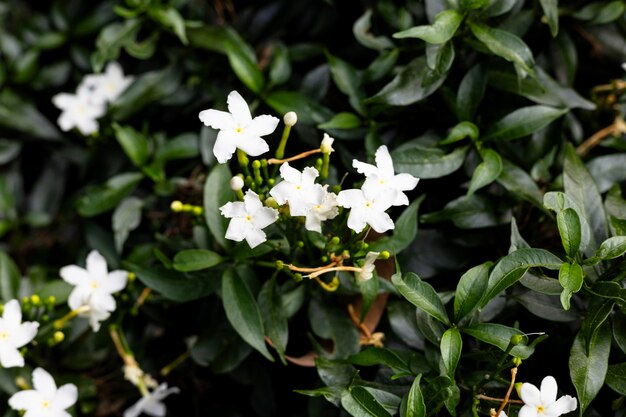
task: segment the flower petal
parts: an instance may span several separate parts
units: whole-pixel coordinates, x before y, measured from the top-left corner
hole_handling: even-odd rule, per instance
[[[98,122],[94,119],[88,118],[81,118],[76,121],[76,126],[83,136],[87,136],[99,130],[99,126]]]
[[[367,223],[363,215],[362,210],[356,209],[352,209],[350,212],[347,223],[348,227],[353,230],[357,233],[361,232],[365,227]]]
[[[100,290],[93,293],[90,298],[89,303],[92,309],[110,312],[114,311],[116,308],[116,302],[113,296],[109,293],[105,291]]]
[[[102,289],[110,293],[114,293],[123,290],[126,286],[128,278],[128,271],[120,270],[116,270],[109,273],[107,277],[102,283]]]
[[[52,101],[54,105],[58,108],[62,110],[69,109],[67,108],[72,107],[77,100],[75,95],[66,93],[59,93],[52,97]]]
[[[13,346],[9,345],[9,343],[4,342],[0,344],[0,363],[3,368],[18,367],[24,367],[25,363],[24,359],[17,348]]]
[[[235,123],[231,114],[223,111],[212,109],[200,111],[199,116],[200,121],[205,125],[210,127],[214,129],[225,130],[233,130],[235,127]]]
[[[133,405],[124,411],[123,417],[138,417],[143,411],[145,405],[148,401],[150,397],[142,397]]]
[[[316,212],[312,211],[310,211],[306,216],[305,223],[305,227],[307,230],[316,232],[320,233],[322,232],[321,227],[321,219],[317,214]]]
[[[302,173],[296,169],[290,166],[288,162],[286,162],[281,165],[280,170],[280,175],[284,180],[293,184],[300,184],[302,181]]]
[[[76,265],[70,265],[61,268],[59,273],[63,280],[72,285],[78,285],[85,284],[90,281],[89,271]]]
[[[279,205],[284,205],[289,197],[292,191],[293,185],[287,181],[282,181],[276,185],[271,189],[269,193],[275,200]]]
[[[257,211],[263,207],[263,205],[260,200],[259,196],[253,190],[248,190],[244,196],[244,203],[247,214],[254,215]]]
[[[108,273],[108,269],[106,259],[96,250],[92,250],[88,255],[86,259],[86,268],[89,274],[93,278],[99,281],[103,281],[107,277]]]
[[[2,317],[4,323],[8,329],[12,329],[16,327],[21,323],[22,317],[22,313],[20,305],[17,300],[13,299],[6,303]]]
[[[566,395],[561,397],[555,402],[546,407],[545,414],[546,412],[546,416],[552,416],[556,417],[570,412],[576,410],[577,406],[577,399],[568,395]]]
[[[542,404],[541,401],[541,394],[538,388],[532,384],[528,383],[523,383],[520,389],[520,397],[523,402],[531,407],[535,407]]]
[[[388,150],[386,146],[382,144],[377,150],[375,154],[375,159],[377,167],[381,176],[386,179],[391,179],[394,175],[394,171],[393,162]]]
[[[357,172],[365,175],[366,177],[370,175],[378,173],[378,170],[376,166],[366,163],[354,159],[352,165],[353,167],[357,169]]]
[[[319,174],[318,170],[312,167],[305,167],[302,174],[301,179],[302,177],[301,181],[303,186],[311,186],[314,184],[315,180],[319,175]]]
[[[538,417],[538,414],[536,406],[534,406],[524,405],[520,410],[518,416],[519,417]]]
[[[244,218],[233,218],[230,222],[227,229],[225,233],[225,238],[231,240],[239,242],[243,240],[247,236],[248,232],[252,227],[252,224]]]
[[[248,244],[250,248],[254,248],[262,243],[266,241],[266,234],[262,230],[255,228],[250,228],[247,232],[245,239]]]
[[[264,136],[270,134],[274,132],[279,122],[279,119],[273,116],[267,115],[261,115],[254,118],[251,122],[246,128],[246,132],[251,135]]]
[[[46,371],[42,368],[36,368],[33,372],[32,377],[34,388],[42,394],[46,398],[52,398],[55,394],[57,390],[56,384],[52,376]]]
[[[65,384],[58,389],[55,395],[52,400],[52,403],[56,406],[62,409],[66,409],[70,407],[76,403],[78,397],[78,393],[76,385],[72,384]]]
[[[237,140],[236,143],[236,147],[240,149],[250,156],[258,156],[269,151],[269,146],[265,140],[258,136],[244,134],[236,136]]]
[[[218,133],[213,149],[214,155],[219,163],[225,163],[230,160],[235,151],[237,147],[235,137],[235,133],[230,131],[223,131],[223,130]]]
[[[403,191],[407,191],[412,190],[418,185],[419,179],[409,174],[405,173],[394,175],[393,180],[393,187],[399,190]]]
[[[17,349],[27,344],[32,341],[35,337],[37,333],[39,326],[39,322],[25,322],[20,324],[18,329],[10,334],[10,341]]]
[[[38,391],[34,390],[25,390],[16,393],[9,398],[8,403],[10,407],[16,410],[27,410],[35,404],[40,403],[43,399],[41,395]]]
[[[156,400],[157,399],[153,399],[147,402],[143,408],[143,412],[149,415],[156,417],[164,417],[166,414],[166,407],[163,403]]]
[[[227,218],[241,218],[246,216],[247,214],[244,203],[242,202],[229,202],[220,208],[221,215]]]
[[[540,391],[541,402],[544,406],[548,406],[556,401],[557,393],[558,390],[556,380],[551,376],[546,376],[542,381]]]
[[[263,207],[256,211],[252,220],[254,227],[261,229],[266,227],[275,222],[278,218],[278,211],[275,209],[267,207]]]
[[[227,100],[228,108],[235,122],[243,127],[247,126],[251,123],[252,119],[249,108],[247,103],[237,91],[233,91],[228,95]]]
[[[386,231],[396,228],[392,220],[388,214],[384,212],[377,212],[373,210],[372,211],[366,220],[369,225],[378,233],[383,233]]]
[[[358,207],[363,206],[365,202],[365,198],[362,190],[356,189],[350,189],[348,190],[344,190],[338,193],[336,201],[338,205],[342,207],[349,208]]]
[[[76,286],[70,294],[68,300],[68,304],[71,309],[74,310],[78,308],[87,304],[90,294],[90,292],[87,286],[81,286]]]

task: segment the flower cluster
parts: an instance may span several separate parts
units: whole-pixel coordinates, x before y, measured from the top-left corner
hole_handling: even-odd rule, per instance
[[[75,94],[63,93],[55,95],[52,99],[55,106],[59,108],[62,112],[58,119],[58,125],[64,132],[76,128],[84,135],[88,135],[98,131],[99,127],[97,119],[105,114],[107,104],[112,102],[120,96],[133,80],[131,76],[125,76],[120,65],[116,62],[112,62],[107,65],[104,73],[86,75],[78,87]]]

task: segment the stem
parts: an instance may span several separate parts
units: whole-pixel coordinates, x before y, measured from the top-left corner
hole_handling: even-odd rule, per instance
[[[291,130],[291,126],[289,125],[285,125],[281,139],[281,140],[277,149],[275,155],[277,159],[282,159],[284,155],[286,144]]]
[[[267,161],[268,164],[281,164],[283,163],[301,159],[317,153],[320,153],[322,151],[319,149],[316,149],[308,151],[296,155],[289,158],[282,159],[278,158],[272,158]]]
[[[90,310],[90,306],[88,305],[84,305],[80,307],[71,311],[63,317],[60,319],[54,321],[53,325],[55,329],[60,329],[64,326],[66,322],[82,313],[86,312]]]
[[[336,266],[338,267],[334,267],[328,268],[314,272],[306,277],[310,278],[314,278],[318,276],[328,272],[339,271],[346,271],[361,272],[362,268],[350,266]]]
[[[298,272],[314,272],[326,269],[335,266],[339,262],[335,261],[334,261],[329,264],[324,266],[323,266],[312,268],[302,267],[298,267],[294,265],[290,264],[286,264],[285,266],[287,266],[290,270]]]
[[[517,367],[511,369],[511,382],[508,390],[501,405],[496,414],[497,415],[499,415],[504,409],[506,405],[509,401],[509,398],[514,386],[517,372]]]
[[[504,401],[504,399],[487,396],[482,394],[478,394],[476,397],[479,399],[483,400],[496,402],[500,402]],[[519,400],[515,400],[511,399],[512,400],[508,400],[508,403],[517,404],[524,404],[523,401]]]
[[[168,375],[171,371],[181,364],[190,357],[190,352],[187,351],[180,355],[169,364],[164,367],[160,370],[160,375],[164,377]]]

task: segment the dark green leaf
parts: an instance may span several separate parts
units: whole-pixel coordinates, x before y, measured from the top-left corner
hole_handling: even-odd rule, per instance
[[[473,120],[477,109],[481,102],[484,95],[487,83],[487,75],[485,69],[481,64],[477,64],[468,71],[462,80],[457,94],[456,105],[457,114],[460,120],[468,121]]]
[[[21,280],[21,274],[15,263],[13,261],[4,251],[0,251],[0,295],[5,303],[9,301],[9,300],[17,298]]]
[[[285,114],[290,111],[296,112],[298,116],[298,123],[310,125],[315,125],[326,122],[333,116],[333,112],[319,104],[318,102],[299,92],[287,91],[277,91],[268,95],[265,102],[279,114]]]
[[[527,291],[519,295],[514,295],[514,299],[526,308],[532,314],[543,319],[555,322],[570,322],[580,320],[580,314],[572,310],[564,310],[559,298],[555,296],[538,293],[533,289],[532,291]],[[559,294],[563,291],[557,279],[554,280],[558,289],[555,293]]]
[[[395,222],[395,227],[392,236],[385,236],[370,243],[368,250],[373,252],[387,250],[396,255],[406,249],[414,240],[417,235],[418,229],[418,211],[421,204],[426,196],[422,195],[414,200],[402,213]]]
[[[260,310],[246,282],[236,273],[234,269],[230,268],[225,271],[222,280],[222,299],[227,318],[233,327],[237,332],[246,342],[269,360],[273,362],[273,358],[266,348],[264,337],[265,334]]]
[[[444,332],[440,344],[440,348],[442,360],[448,375],[453,381],[455,378],[455,372],[461,356],[462,346],[462,338],[458,329],[453,327]]]
[[[407,30],[393,34],[393,38],[418,38],[432,44],[441,44],[445,43],[453,37],[460,25],[464,16],[454,9],[450,9],[440,12],[435,18],[435,20],[432,25],[417,26]]]
[[[392,276],[392,281],[397,290],[410,302],[444,324],[451,325],[443,303],[431,285],[423,281],[415,274],[411,272],[402,277],[398,272]]]
[[[410,174],[420,178],[439,178],[450,174],[460,168],[465,158],[468,148],[466,147],[459,147],[447,155],[438,149],[426,148],[416,146],[405,149],[399,149],[395,150],[391,153],[396,171]]]
[[[523,335],[523,342],[513,347],[509,352],[510,355],[524,359],[528,358],[534,351],[534,347],[526,346],[526,336],[520,330],[502,325],[493,323],[479,323],[463,329],[463,332],[479,340],[497,347],[505,352],[510,346],[511,338],[516,335]]]
[[[505,159],[502,158],[503,168],[500,175],[497,180],[500,184],[508,190],[513,196],[530,202],[537,207],[543,208],[542,195],[541,191],[535,182],[527,172]]]
[[[142,200],[136,197],[131,196],[124,199],[115,210],[112,217],[112,228],[114,233],[116,249],[118,253],[121,253],[124,243],[128,236],[129,232],[135,229],[140,225],[142,209],[144,204]]]
[[[598,250],[595,255],[595,257],[605,260],[614,259],[623,255],[626,251],[626,236],[616,236],[608,239],[603,242]]]
[[[117,59],[122,47],[134,41],[141,27],[141,21],[137,19],[128,19],[122,23],[116,22],[110,24],[101,30],[96,42],[96,50],[92,57],[92,65],[96,72],[100,72],[106,62]]]
[[[521,108],[514,111],[498,121],[489,128],[483,137],[484,140],[511,140],[527,136],[545,127],[555,120],[567,113],[568,109],[560,109],[538,105]]]
[[[502,160],[500,156],[496,151],[489,149],[485,149],[480,152],[483,161],[476,168],[473,173],[467,195],[470,196],[479,189],[490,184],[498,178],[502,172],[503,166]]]
[[[626,362],[608,366],[605,382],[609,387],[621,395],[626,396]]]
[[[559,269],[563,262],[557,257],[551,253],[543,249],[535,248],[521,248],[509,254],[501,259],[495,266],[490,275],[488,289],[480,303],[484,307],[487,303],[501,292],[515,283],[532,267],[542,267],[554,270]]]
[[[144,134],[138,132],[130,126],[122,126],[114,122],[112,125],[118,142],[121,146],[126,154],[136,166],[140,167],[144,165],[148,158],[150,151],[148,141]]]
[[[510,222],[511,214],[509,210],[499,211],[500,209],[491,197],[484,195],[474,195],[466,197],[464,196],[451,201],[440,211],[426,214],[421,217],[421,221],[428,223],[446,221],[451,220],[458,228],[469,229],[473,229],[498,225]]]
[[[361,121],[358,116],[348,112],[342,112],[333,116],[331,120],[328,121],[317,126],[320,129],[353,129],[358,127],[361,125]]]
[[[286,312],[283,308],[283,301],[275,277],[265,283],[259,293],[258,298],[259,306],[263,320],[264,327],[267,337],[271,340],[273,345],[284,364],[286,364],[284,356],[288,340],[289,332]]]
[[[345,61],[326,52],[326,55],[330,71],[332,77],[339,90],[348,96],[351,105],[358,113],[363,114],[364,112],[364,108],[361,102],[365,97],[364,91],[361,88],[361,75],[352,65]]]
[[[371,32],[371,22],[372,10],[368,8],[361,17],[355,21],[352,29],[356,40],[365,47],[377,50],[382,50],[393,47],[391,40],[383,36],[374,36]]]
[[[177,271],[187,272],[200,270],[210,268],[221,263],[224,259],[218,254],[212,251],[204,249],[189,249],[178,252],[174,257],[173,262],[173,266]]]
[[[377,81],[385,76],[393,70],[399,56],[399,52],[398,49],[393,49],[383,53],[370,64],[363,72],[363,83],[369,83],[375,81]]]
[[[58,129],[47,119],[42,115],[32,103],[26,101],[21,97],[13,93],[9,90],[5,88],[0,94],[0,127],[22,132],[37,138],[57,141],[62,138]]]
[[[387,310],[389,322],[393,332],[409,346],[420,351],[424,349],[424,337],[417,329],[417,323],[415,311],[415,307],[403,301],[393,301],[388,304]]]
[[[487,288],[489,279],[489,271],[492,265],[492,262],[487,262],[474,267],[467,271],[460,279],[457,285],[454,301],[454,316],[457,323],[474,311],[475,308],[477,307]]]
[[[233,194],[229,184],[232,174],[227,164],[218,164],[212,169],[207,178],[204,187],[204,214],[206,222],[214,238],[222,247],[226,248],[230,247],[230,243],[226,240],[225,235],[228,223],[228,219],[224,218],[220,213],[219,209],[233,198]]]
[[[285,83],[290,78],[292,69],[287,48],[281,43],[274,44],[272,61],[270,67],[269,76],[270,82],[274,85],[279,85]]]
[[[350,394],[355,401],[366,411],[368,415],[376,417],[391,417],[391,415],[377,400],[366,388],[359,386],[353,386],[350,390]]]
[[[313,332],[319,337],[334,341],[334,349],[331,356],[338,359],[344,359],[358,352],[359,350],[359,335],[354,325],[344,310],[335,308],[334,306],[324,304],[313,298],[309,304],[309,319]]]
[[[557,222],[563,246],[568,255],[573,258],[577,255],[581,247],[582,236],[581,223],[578,215],[574,209],[570,208],[563,209],[557,213]]]
[[[540,0],[544,15],[548,22],[552,36],[555,37],[557,36],[559,27],[558,4],[558,0]]]
[[[229,35],[226,42],[223,45],[231,67],[242,83],[255,93],[259,93],[263,89],[265,81],[262,73],[258,66],[252,49],[235,31],[228,31]]]
[[[580,405],[579,410],[579,414],[581,417],[591,402],[596,396],[604,384],[605,378],[608,368],[608,363],[611,341],[611,333],[609,327],[604,325],[590,342],[589,349],[585,349],[585,342],[581,331],[579,332],[575,339],[571,349],[569,361],[570,375],[572,381],[575,387]]]
[[[77,209],[80,215],[84,217],[91,217],[110,210],[117,206],[122,200],[134,190],[143,177],[141,173],[122,173],[111,178],[103,185],[90,190],[78,199],[77,204]]]
[[[194,158],[199,155],[199,150],[198,135],[194,133],[182,133],[161,145],[157,150],[154,157],[158,161],[167,161],[177,159],[185,159]]]
[[[349,357],[350,362],[356,365],[363,366],[383,365],[387,366],[396,372],[411,373],[406,355],[401,356],[397,351],[385,348],[369,348]]]
[[[478,139],[479,135],[479,131],[477,127],[473,123],[465,121],[458,124],[453,127],[446,138],[439,143],[441,145],[445,145],[457,142],[467,137],[474,141]]]
[[[622,182],[626,180],[626,170],[622,169],[626,164],[626,154],[622,153],[618,154],[614,154],[601,156],[589,161],[586,166],[597,185],[600,193],[603,193],[609,190],[614,184]]]
[[[622,352],[626,353],[626,334],[623,330],[626,326],[626,312],[616,311],[612,318],[612,324],[613,336],[617,345],[621,350]]]
[[[563,289],[560,298],[562,306],[566,310],[570,310],[570,300],[572,295],[581,289],[583,282],[584,275],[582,267],[580,265],[573,263],[563,263],[559,271],[559,281]]]
[[[597,297],[592,300],[582,324],[580,333],[584,337],[585,347],[586,351],[590,351],[592,343],[603,325],[606,322],[613,310],[614,305],[614,301],[610,299],[604,299]]]
[[[426,417],[426,409],[423,395],[420,386],[421,375],[418,375],[413,382],[407,398],[407,402],[406,415],[402,417]]]
[[[187,45],[188,43],[185,26],[185,22],[179,11],[172,7],[157,8],[153,14],[153,17],[164,26],[172,29],[176,35],[184,45]]]

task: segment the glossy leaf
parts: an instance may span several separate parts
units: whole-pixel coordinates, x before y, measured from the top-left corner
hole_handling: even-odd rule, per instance
[[[495,181],[501,174],[503,167],[502,159],[498,153],[490,149],[485,149],[480,153],[483,160],[474,170],[467,195],[470,196],[479,189],[488,185]]]
[[[14,262],[4,251],[0,251],[0,294],[4,302],[7,302],[12,299],[17,298],[21,280],[21,273]]]
[[[275,348],[284,364],[286,364],[284,357],[289,336],[289,332],[286,312],[283,308],[283,301],[275,277],[266,282],[259,293],[258,298],[259,305],[266,335],[272,342],[273,347]]]
[[[442,360],[448,375],[453,381],[455,378],[455,372],[461,357],[462,345],[462,339],[461,334],[458,329],[453,327],[447,330],[444,333],[441,339],[440,345],[440,349]]]
[[[226,240],[225,235],[228,223],[228,219],[224,218],[218,209],[234,198],[229,183],[232,176],[228,165],[222,164],[218,164],[210,172],[205,182],[204,189],[204,214],[206,223],[214,238],[222,247],[226,248],[230,247],[230,243]]]
[[[142,210],[144,203],[140,198],[130,196],[124,199],[115,210],[112,217],[112,225],[115,239],[116,251],[121,254],[124,243],[128,236],[129,232],[140,226]]]
[[[600,259],[605,260],[615,259],[619,257],[626,253],[626,236],[616,236],[608,239],[603,242],[598,250],[594,256]]]
[[[584,275],[582,267],[580,265],[573,263],[563,263],[559,271],[559,281],[563,289],[560,298],[562,306],[566,310],[570,310],[570,302],[571,296],[582,288]]]
[[[479,340],[497,347],[505,352],[510,346],[512,336],[525,334],[517,329],[494,323],[479,323],[463,329],[463,332]],[[514,346],[510,349],[509,354],[524,359],[528,358],[534,351],[534,347],[527,346],[524,342]]]
[[[416,146],[407,149],[395,150],[391,153],[396,171],[410,174],[423,179],[432,178],[439,178],[447,175],[459,169],[463,163],[467,152],[467,147],[460,147],[447,154],[438,149],[432,149]]]
[[[548,22],[552,36],[555,37],[557,36],[559,28],[558,4],[558,0],[540,0],[544,15]]]
[[[511,140],[527,136],[543,128],[568,112],[567,110],[554,108],[546,106],[531,106],[518,109],[514,111],[498,121],[489,128],[483,137],[484,140],[492,140],[496,141]]]
[[[487,74],[483,65],[477,64],[470,69],[463,78],[459,86],[456,99],[456,108],[459,119],[468,121],[473,120],[477,109],[481,102],[485,93],[487,82]]]
[[[425,196],[420,196],[413,201],[402,213],[395,222],[395,227],[392,236],[385,236],[370,243],[368,250],[376,252],[377,251],[387,250],[396,255],[400,253],[408,247],[416,238],[418,231],[418,211],[421,204],[424,200]]]
[[[147,139],[144,134],[138,132],[130,126],[122,126],[114,122],[113,127],[117,141],[131,161],[137,166],[140,167],[144,165],[148,158],[150,153],[149,144]]]
[[[426,417],[426,408],[423,395],[420,387],[421,375],[418,375],[414,380],[409,391],[407,399],[406,413],[405,417]]]
[[[489,271],[492,265],[491,261],[474,267],[462,275],[456,287],[454,302],[454,316],[457,323],[472,313],[481,300],[488,285],[489,277]]]
[[[392,282],[398,291],[411,303],[446,325],[450,324],[445,308],[440,298],[431,285],[423,281],[415,274],[411,272],[402,277],[398,272],[392,276]]]
[[[454,35],[458,29],[463,19],[463,15],[453,9],[449,9],[441,12],[435,17],[435,20],[432,25],[418,26],[412,28],[401,32],[396,33],[392,36],[399,39],[406,38],[418,38],[432,44],[443,44],[450,40]]]
[[[80,215],[84,217],[91,217],[110,210],[117,206],[124,198],[134,190],[143,177],[141,173],[122,173],[111,178],[103,185],[87,191],[84,195],[79,198],[77,202],[77,209]]]
[[[173,262],[173,268],[179,271],[188,272],[210,268],[221,263],[224,259],[218,254],[212,251],[205,249],[189,249],[178,252],[174,257]]]
[[[568,255],[573,258],[577,255],[579,250],[581,247],[582,236],[581,223],[578,215],[574,209],[570,208],[563,209],[557,213],[557,223],[563,246]]]

